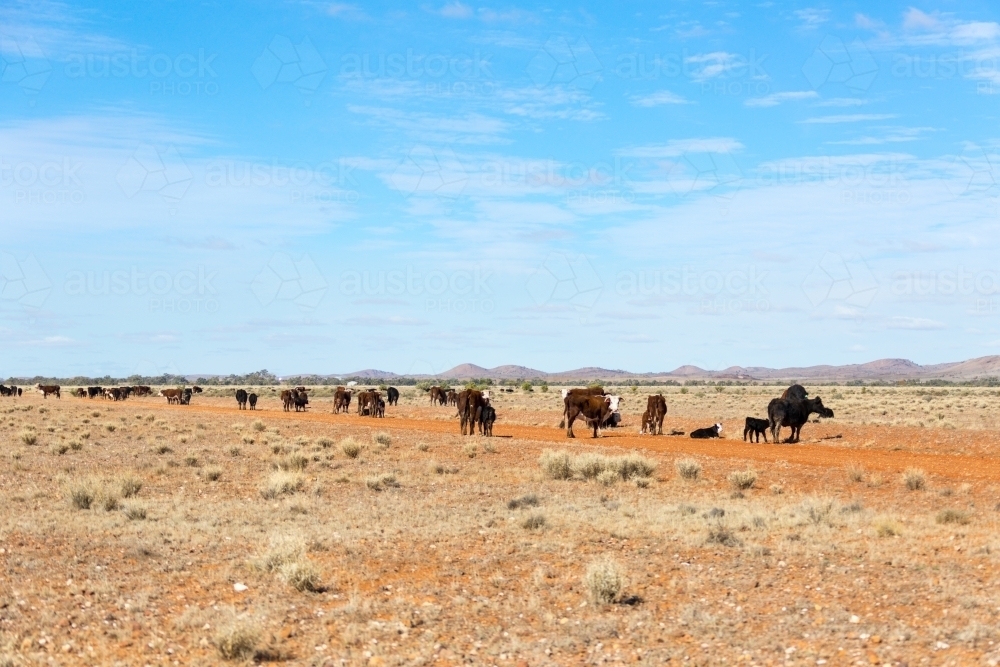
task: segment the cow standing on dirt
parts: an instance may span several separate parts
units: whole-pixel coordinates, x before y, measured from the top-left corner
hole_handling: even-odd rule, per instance
[[[645,432],[646,426],[646,421],[647,417],[649,421],[649,432],[654,435],[663,435],[663,422],[667,413],[667,406],[663,394],[649,395],[647,401],[647,409],[648,417],[644,415],[643,432]]]
[[[243,389],[237,389],[235,392],[235,397],[238,404],[238,409],[242,410],[246,409],[246,405],[248,400],[248,396],[247,392]]]
[[[258,395],[255,393],[251,393],[248,395],[249,409],[255,411],[258,398]]]
[[[458,397],[458,393],[452,389],[449,389],[446,395],[446,401],[447,405],[457,406]]]
[[[61,398],[59,385],[44,385],[38,384],[35,388],[43,394],[43,398],[47,398],[49,394],[55,394],[56,398]]]
[[[564,400],[564,415],[567,431],[567,437],[575,438],[572,429],[572,425],[577,418],[582,416],[588,425],[593,427],[593,438],[598,437],[598,431],[601,425],[608,419],[612,412],[611,405],[611,398],[603,395],[589,395],[582,393],[574,394],[570,391]]]
[[[397,405],[400,395],[399,391],[394,387],[389,387],[387,390],[387,405]]]
[[[458,415],[460,419],[460,427],[461,435],[475,435],[476,425],[480,418],[482,409],[489,403],[484,398],[482,392],[474,389],[467,389],[458,393],[457,398],[457,405]]]
[[[808,420],[809,415],[815,413],[822,417],[833,418],[834,412],[824,406],[820,397],[811,399],[775,398],[768,404],[768,418],[773,442],[779,442],[780,431],[782,426],[787,426],[791,428],[791,434],[785,442],[794,443],[799,441],[801,428]]]
[[[768,419],[762,419],[751,417],[746,417],[745,423],[745,427],[742,440],[746,441],[749,433],[751,443],[753,443],[755,435],[758,444],[762,434],[767,444],[767,432],[770,424]]]
[[[360,416],[374,416],[376,396],[376,392],[369,390],[358,392],[357,399],[357,414]]]
[[[339,413],[342,411],[346,413],[349,409],[353,393],[342,386],[338,386],[335,391],[334,400],[334,412]]]
[[[428,389],[429,393],[430,403],[433,405],[447,405],[447,398],[445,390],[439,386],[433,386]]]
[[[602,387],[588,387],[590,388],[562,389],[562,395],[564,406],[563,417],[559,424],[559,428],[564,428],[568,414],[568,400],[577,400],[582,397],[601,396],[605,395],[604,391]]]
[[[177,388],[172,388],[170,389],[163,389],[159,392],[161,396],[167,398],[168,404],[179,403],[180,399],[182,395],[182,390]]]

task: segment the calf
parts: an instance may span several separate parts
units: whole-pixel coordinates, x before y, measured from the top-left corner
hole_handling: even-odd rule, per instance
[[[719,438],[722,430],[722,423],[717,423],[710,427],[697,429],[691,432],[690,436],[691,438],[700,439]]]
[[[86,395],[86,391],[83,387],[73,390],[72,395],[79,398],[84,398]]]
[[[756,442],[759,443],[760,437],[763,434],[766,443],[768,442],[767,435],[767,431],[769,427],[769,420],[750,417],[746,417],[745,426],[743,437],[744,441],[748,440],[746,435],[750,434],[750,442],[754,442],[754,437],[756,434]]]
[[[255,410],[256,402],[257,404],[258,397],[256,393],[251,393],[248,395],[249,409],[251,410]]]
[[[384,418],[385,414],[385,410],[386,402],[380,397],[376,396],[374,408],[374,412],[373,417]]]
[[[282,390],[280,394],[280,399],[282,402],[283,407],[283,411],[289,411],[292,405],[292,396],[290,390]]]
[[[446,392],[442,387],[436,386],[429,387],[430,404],[445,405],[447,404],[447,396]]]
[[[449,389],[446,395],[446,401],[448,405],[457,406],[458,393],[451,389]]]
[[[306,411],[309,402],[307,392],[296,388],[291,390],[291,397],[295,412]]]
[[[645,433],[655,434],[655,426],[651,418],[648,406],[647,408],[643,413],[641,417],[641,423],[640,434],[647,434]]]
[[[352,395],[351,391],[342,386],[338,386],[335,391],[334,400],[334,412],[339,413],[342,411],[347,412],[351,401]]]
[[[238,404],[238,409],[242,410],[246,409],[246,405],[248,400],[248,396],[247,392],[243,389],[237,389],[235,392],[235,397]]]
[[[492,430],[493,424],[496,420],[496,411],[492,406],[486,405],[481,409],[479,422],[480,432],[483,436],[492,437],[493,433]]]
[[[179,405],[189,405],[191,400],[192,394],[192,388],[185,388],[182,392],[179,401]]]

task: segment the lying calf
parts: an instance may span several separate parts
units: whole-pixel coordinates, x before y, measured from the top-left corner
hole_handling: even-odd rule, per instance
[[[722,430],[722,423],[717,423],[710,427],[698,429],[691,432],[690,437],[693,438],[698,439],[719,438]]]

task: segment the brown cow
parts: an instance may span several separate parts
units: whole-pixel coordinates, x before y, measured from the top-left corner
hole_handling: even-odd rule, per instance
[[[446,401],[448,405],[457,406],[458,395],[459,394],[452,389],[448,389],[446,396]]]
[[[348,412],[352,396],[352,392],[341,385],[336,388],[334,399],[334,413]]]
[[[47,398],[48,394],[55,394],[57,398],[61,398],[59,385],[43,385],[39,384],[35,386],[37,390],[43,393],[43,398]]]
[[[291,390],[282,390],[280,394],[280,398],[282,402],[284,411],[289,411],[291,407],[293,402]]]
[[[360,416],[374,416],[376,392],[369,390],[358,392],[357,399],[357,414]]]
[[[460,427],[462,435],[466,435],[466,429],[468,426],[468,435],[474,435],[476,426],[481,417],[481,413],[483,408],[488,405],[488,401],[484,398],[482,392],[472,389],[467,389],[458,393],[457,398],[457,408],[460,419]]]
[[[430,404],[447,405],[447,397],[445,389],[439,386],[433,386],[429,388]]]
[[[132,392],[137,396],[149,396],[152,392],[151,387],[142,385],[132,386]]]
[[[564,427],[568,412],[568,400],[572,397],[580,397],[601,396],[605,395],[603,387],[590,387],[583,389],[578,388],[574,389],[564,389],[562,393],[564,404],[563,418],[559,425],[559,429]]]
[[[657,394],[648,396],[647,403],[647,408],[649,423],[649,433],[655,435],[663,435],[663,422],[667,413],[667,407],[665,399],[662,394]],[[643,432],[645,432],[647,422],[643,421]]]
[[[605,422],[611,413],[611,398],[604,396],[590,396],[578,395],[574,396],[567,396],[566,403],[567,425],[567,437],[574,438],[572,427],[574,421],[581,416],[586,420],[587,424],[593,426],[593,438],[598,437],[598,430],[601,424]]]
[[[86,397],[87,393],[85,389],[83,388],[78,388],[74,390],[73,389],[72,395],[79,398],[83,398]]]
[[[159,391],[160,395],[167,398],[168,404],[178,403],[179,405],[182,394],[182,389],[178,389],[163,389]]]

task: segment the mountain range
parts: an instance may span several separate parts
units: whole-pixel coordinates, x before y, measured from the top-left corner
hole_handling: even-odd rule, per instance
[[[993,355],[956,362],[922,365],[906,359],[881,359],[860,364],[838,365],[821,365],[780,368],[734,366],[720,370],[708,370],[689,365],[681,366],[671,371],[635,373],[626,370],[586,367],[560,372],[547,372],[519,365],[504,365],[489,369],[467,362],[435,375],[408,375],[414,378],[437,378],[447,380],[465,380],[475,378],[488,378],[494,380],[542,380],[556,382],[600,379],[605,380],[685,380],[689,379],[788,380],[823,380],[838,381],[861,380],[925,380],[930,379],[969,380],[991,376],[1000,376],[1000,356]],[[349,373],[337,374],[336,377],[351,377],[371,379],[403,377],[395,373],[373,369],[366,369]]]

